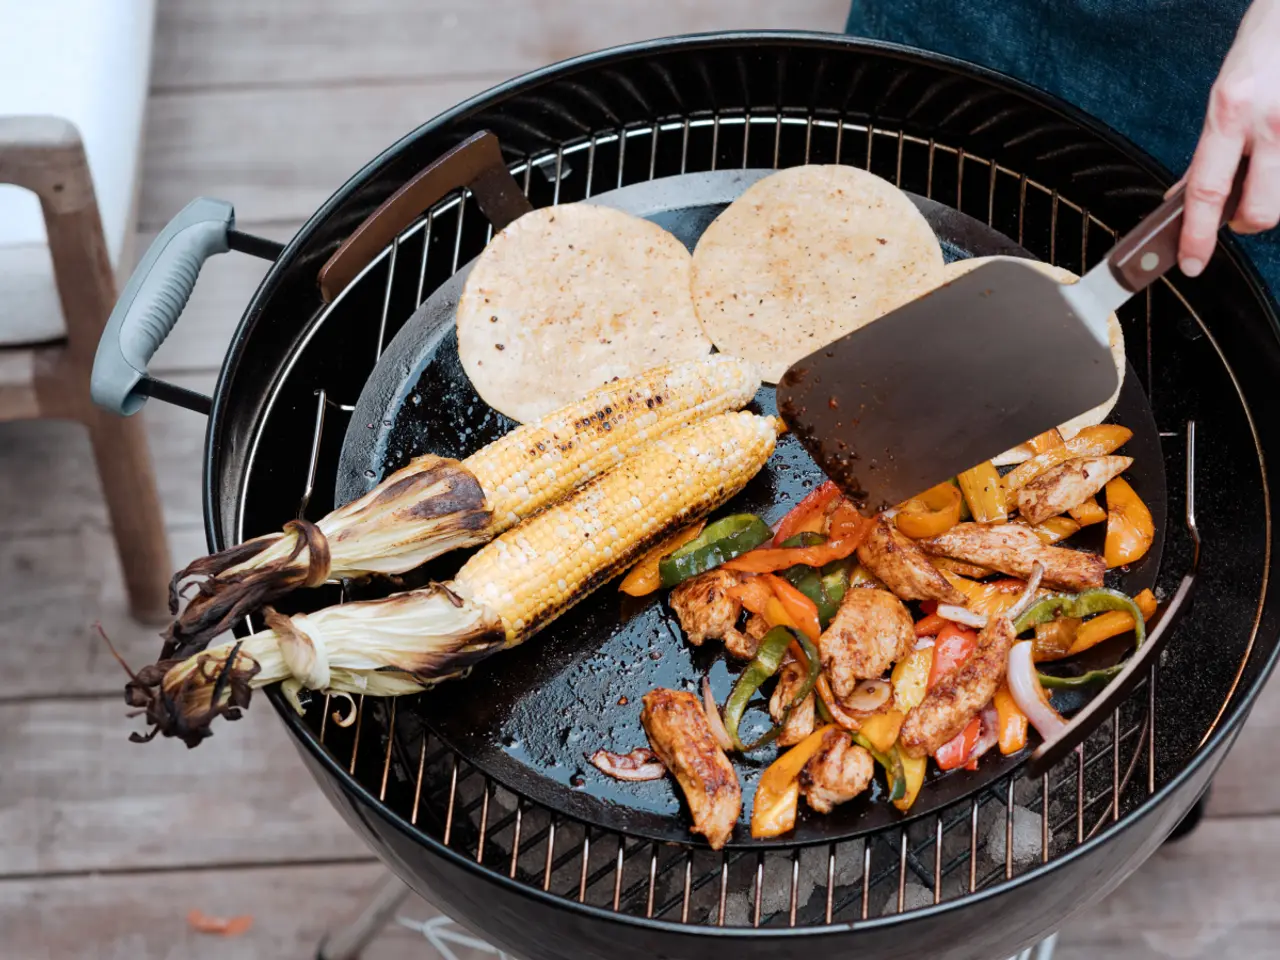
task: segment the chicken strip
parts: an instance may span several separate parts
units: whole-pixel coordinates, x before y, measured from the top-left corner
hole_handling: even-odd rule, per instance
[[[878,517],[871,532],[857,549],[857,556],[862,565],[880,580],[901,600],[937,600],[944,603],[963,604],[964,596],[944,578],[917,544],[899,531],[895,524],[883,517]]]
[[[742,611],[741,603],[727,594],[729,589],[740,584],[743,580],[735,572],[721,568],[716,568],[685,581],[672,590],[669,601],[689,642],[695,646],[701,646],[707,639],[722,639],[727,651],[734,656],[746,659],[754,658],[760,638],[751,635],[754,631],[745,633],[736,627]]]
[[[1030,481],[1016,492],[1017,506],[1026,521],[1033,525],[1074,508],[1100,491],[1109,481],[1122,473],[1132,465],[1133,459],[1128,456],[1108,456],[1084,457],[1068,460]]]
[[[820,813],[830,813],[835,806],[852,799],[868,788],[874,772],[873,758],[866,749],[854,743],[848,733],[833,726],[823,736],[822,745],[801,771],[799,778],[801,790],[811,808]]]
[[[859,681],[878,677],[911,649],[915,641],[913,620],[904,604],[889,592],[873,588],[847,590],[836,614],[820,637],[818,645],[823,669],[837,698],[843,700],[852,694]]]
[[[797,662],[793,660],[783,665],[769,705],[770,714],[775,722],[780,722],[787,706],[791,704],[804,683],[808,671]],[[776,741],[779,746],[790,746],[798,743],[813,732],[815,724],[815,697],[812,690],[801,703],[793,709]]]
[[[1029,578],[1037,561],[1044,566],[1044,583],[1048,586],[1077,591],[1102,586],[1106,569],[1104,557],[1071,549],[1045,545],[1030,527],[1019,524],[990,525],[970,522],[960,524],[943,534],[920,542],[921,547],[929,553],[980,565],[1022,579]]]
[[[675,776],[684,794],[692,815],[694,832],[704,834],[713,849],[721,849],[729,839],[741,811],[741,789],[733,766],[712,735],[700,701],[693,693],[657,688],[644,695],[641,720],[653,749],[669,772]]]
[[[996,617],[981,631],[974,652],[955,670],[939,679],[919,705],[909,712],[900,731],[900,746],[907,755],[915,757],[930,755],[958,734],[991,700],[1006,674],[1008,655],[1016,639],[1012,623],[1007,617]]]

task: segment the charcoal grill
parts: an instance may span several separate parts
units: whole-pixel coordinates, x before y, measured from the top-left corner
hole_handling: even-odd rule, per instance
[[[276,691],[267,692],[319,783],[350,824],[409,886],[504,949],[523,957],[771,956],[779,947],[826,955],[1005,958],[1054,931],[1071,913],[1103,897],[1153,852],[1202,794],[1275,662],[1278,621],[1269,567],[1273,534],[1266,457],[1280,445],[1280,423],[1253,417],[1272,398],[1280,354],[1274,306],[1238,245],[1228,239],[1201,279],[1166,278],[1120,312],[1131,361],[1151,403],[1164,449],[1170,510],[1157,591],[1168,597],[1200,551],[1200,582],[1194,605],[1155,666],[1091,738],[1050,772],[1032,779],[1018,768],[924,818],[884,827],[849,841],[713,852],[693,842],[662,842],[585,822],[492,780],[423,724],[413,702],[357,698],[353,709],[319,696],[299,718]],[[206,529],[213,550],[332,508],[343,440],[365,381],[387,345],[414,310],[483,248],[493,230],[466,187],[437,196],[364,254],[368,262],[323,297],[316,280],[322,266],[369,216],[429,163],[483,129],[498,135],[509,171],[534,206],[577,200],[618,187],[682,173],[834,162],[856,164],[991,225],[1040,258],[1082,273],[1157,203],[1172,177],[1118,135],[1045,94],[974,66],[909,49],[824,35],[749,33],[679,38],[619,48],[540,70],[476,97],[415,130],[358,173],[283,247],[230,231],[229,246],[275,261],[242,318],[211,401],[143,377],[136,391],[209,411],[204,486]],[[345,600],[349,585],[331,584],[300,601],[311,607]]]

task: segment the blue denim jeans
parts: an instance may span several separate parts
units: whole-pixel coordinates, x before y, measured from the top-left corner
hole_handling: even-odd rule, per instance
[[[846,33],[911,45],[987,66],[1057,95],[1117,129],[1178,174],[1190,162],[1201,128],[1209,91],[1248,5],[1248,0],[853,0]],[[1280,298],[1280,230],[1243,241],[1274,295]]]

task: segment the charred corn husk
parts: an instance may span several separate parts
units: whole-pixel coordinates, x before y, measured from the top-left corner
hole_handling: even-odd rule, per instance
[[[759,380],[751,364],[721,354],[699,360],[659,367],[634,378],[612,381],[582,400],[514,430],[462,461],[428,455],[417,458],[365,495],[314,523],[293,520],[281,533],[267,535],[197,561],[175,575],[170,588],[171,613],[177,613],[182,592],[195,588],[189,603],[165,633],[164,658],[189,656],[248,614],[292,590],[334,578],[404,573],[447,551],[487,541],[573,491],[652,440],[682,426],[747,405],[758,388]]]
[[[415,692],[461,672],[496,651],[523,642],[633,562],[670,531],[708,513],[737,493],[763,466],[773,451],[780,422],[744,412],[723,414],[680,429],[654,441],[565,500],[503,534],[475,554],[452,581],[374,601],[349,603],[290,618],[268,614],[269,629],[181,660],[156,664],[128,685],[128,702],[145,710],[155,732],[182,738],[191,746],[208,734],[208,723],[220,713],[235,719],[253,688],[284,680],[286,694],[295,695],[300,688],[354,694],[394,695]]]

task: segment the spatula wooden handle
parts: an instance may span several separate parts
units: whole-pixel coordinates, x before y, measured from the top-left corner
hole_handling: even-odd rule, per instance
[[[1133,230],[1124,236],[1108,255],[1107,260],[1118,281],[1128,290],[1135,293],[1145,288],[1165,273],[1176,263],[1185,207],[1186,186],[1183,182],[1164,201]],[[1241,196],[1248,167],[1248,157],[1242,160],[1230,193],[1223,209],[1222,223],[1228,222],[1235,213]]]

